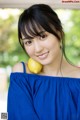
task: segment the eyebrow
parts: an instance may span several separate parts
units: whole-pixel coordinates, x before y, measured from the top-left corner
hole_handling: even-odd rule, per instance
[[[31,38],[27,37],[23,37],[25,38],[22,38],[22,40],[31,39],[35,38],[33,37],[29,37]],[[41,34],[47,32],[45,31],[40,31],[38,34],[40,35]]]

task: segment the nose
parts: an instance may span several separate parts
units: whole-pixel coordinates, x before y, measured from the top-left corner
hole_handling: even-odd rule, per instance
[[[34,44],[35,52],[37,53],[41,52],[43,48],[39,40],[35,40]]]

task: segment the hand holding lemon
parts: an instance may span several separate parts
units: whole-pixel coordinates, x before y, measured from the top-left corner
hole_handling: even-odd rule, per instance
[[[31,58],[29,58],[28,63],[28,67],[31,72],[36,74],[40,72],[42,69],[42,65],[38,62]]]

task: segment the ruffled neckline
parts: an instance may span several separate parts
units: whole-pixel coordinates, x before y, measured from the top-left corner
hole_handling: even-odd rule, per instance
[[[49,78],[48,79],[50,78],[54,78],[55,80],[55,78],[60,79],[71,79],[76,80],[74,79],[79,80],[80,80],[80,78],[70,77],[68,77],[64,76],[66,77],[62,76],[64,77],[60,76],[51,76],[38,74],[29,73],[21,72],[11,72],[11,76],[12,74],[15,75],[19,75],[17,74],[21,75],[19,74],[24,75],[26,75],[30,77],[30,76],[33,77],[47,78],[45,79]]]

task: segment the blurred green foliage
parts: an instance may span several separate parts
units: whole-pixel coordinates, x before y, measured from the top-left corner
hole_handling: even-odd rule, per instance
[[[17,15],[12,15],[11,13],[7,19],[4,19],[0,17],[0,64],[1,62],[0,67],[6,67],[8,65],[12,66],[17,62],[23,61],[27,61],[28,60],[28,56],[27,55],[23,50],[20,45],[18,41],[17,32],[17,27],[19,14]],[[64,26],[65,35],[66,43],[66,54],[69,60],[76,65],[79,64],[80,64],[80,31],[79,33],[80,29],[80,20],[79,15],[80,17],[80,11],[78,10],[70,10],[71,14],[68,20]],[[20,14],[21,12],[23,10],[20,10]]]
[[[18,19],[18,16],[20,15],[11,15],[11,13],[7,19],[4,19],[0,18],[0,64],[1,62],[0,66],[3,67],[7,66],[8,65],[12,66],[17,62],[25,61],[29,58],[28,57],[21,47],[18,41],[17,31],[18,21],[17,23]],[[21,12],[23,10],[20,10],[20,14]]]
[[[80,67],[80,17],[79,19],[80,14],[80,10],[73,10],[72,12],[71,10],[71,15],[67,22],[65,26],[66,29],[67,26],[67,30],[65,29],[66,39],[66,43],[65,41],[66,47],[66,51],[65,49],[66,53],[66,54],[69,60],[74,64],[78,66],[79,65]]]

